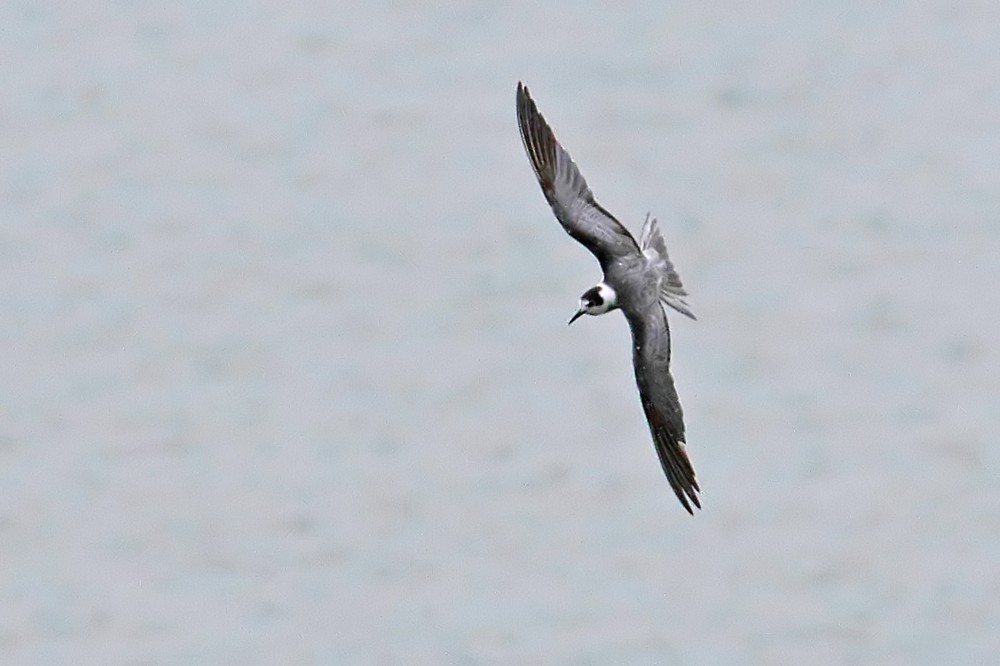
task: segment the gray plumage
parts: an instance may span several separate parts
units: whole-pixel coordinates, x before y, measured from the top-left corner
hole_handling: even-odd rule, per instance
[[[693,467],[685,449],[685,431],[682,411],[669,369],[671,351],[669,327],[663,305],[669,306],[694,320],[694,314],[683,298],[687,295],[670,259],[655,219],[647,215],[638,243],[623,225],[597,202],[573,161],[557,140],[522,83],[517,87],[517,116],[523,144],[546,199],[563,228],[596,256],[604,273],[602,284],[584,294],[580,309],[571,322],[583,313],[600,314],[620,307],[630,327],[633,341],[633,364],[641,401],[661,465],[674,492],[687,511],[692,514],[691,504],[701,509],[697,494],[700,490]],[[612,302],[603,302],[601,293],[606,293]]]

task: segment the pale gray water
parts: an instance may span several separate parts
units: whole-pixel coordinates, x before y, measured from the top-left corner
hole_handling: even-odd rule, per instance
[[[1000,654],[1000,378],[1000,8],[993,2],[728,3],[707,1],[606,6],[566,2],[493,5],[227,3],[3,5],[0,254],[0,372],[0,650],[4,663],[904,663],[969,663]],[[523,78],[604,205],[637,230],[647,209],[658,215],[700,321],[674,319],[675,371],[706,509],[692,519],[679,507],[659,469],[633,388],[626,325],[618,314],[565,326],[580,293],[599,279],[596,261],[557,228],[522,153],[514,118],[514,88]]]

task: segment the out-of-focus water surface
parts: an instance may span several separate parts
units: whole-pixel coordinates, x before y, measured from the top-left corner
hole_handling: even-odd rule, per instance
[[[226,3],[8,3],[2,6],[0,159],[0,650],[6,663],[348,663],[353,662],[972,663],[1000,652],[1000,350],[1000,9],[995,2],[714,2],[632,4]],[[598,265],[553,220],[522,152],[514,117],[514,89],[523,78],[602,202],[636,232],[647,209],[657,214],[700,321],[674,319],[674,368],[706,509],[691,519],[662,478],[634,390],[627,326],[618,314],[565,326],[580,293],[599,280]]]

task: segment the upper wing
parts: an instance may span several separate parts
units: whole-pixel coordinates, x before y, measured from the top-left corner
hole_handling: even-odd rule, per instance
[[[638,245],[621,223],[596,202],[591,191],[569,155],[556,140],[552,131],[538,110],[526,87],[519,83],[517,90],[517,116],[524,146],[546,198],[560,223],[570,235],[593,253],[604,268],[616,258],[639,252]]]
[[[645,312],[636,313],[626,309],[625,313],[632,332],[634,370],[642,404],[661,465],[675,494],[688,512],[693,513],[690,502],[700,509],[701,505],[697,494],[700,490],[694,469],[685,450],[685,432],[682,410],[669,369],[670,357],[670,335],[665,313],[660,303],[656,302]]]

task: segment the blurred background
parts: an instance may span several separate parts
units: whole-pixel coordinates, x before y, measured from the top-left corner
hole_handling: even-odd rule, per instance
[[[979,663],[1000,654],[1000,382],[1000,6],[993,2],[701,2],[652,3],[3,3],[0,102],[0,599],[0,650],[4,663],[900,663]],[[596,261],[560,229],[545,203],[520,145],[513,101],[523,79],[602,203],[636,233],[647,210],[657,215],[699,321],[673,317],[674,369],[705,509],[692,518],[682,510],[661,473],[634,388],[627,325],[617,313],[565,327],[581,293],[601,278]]]

